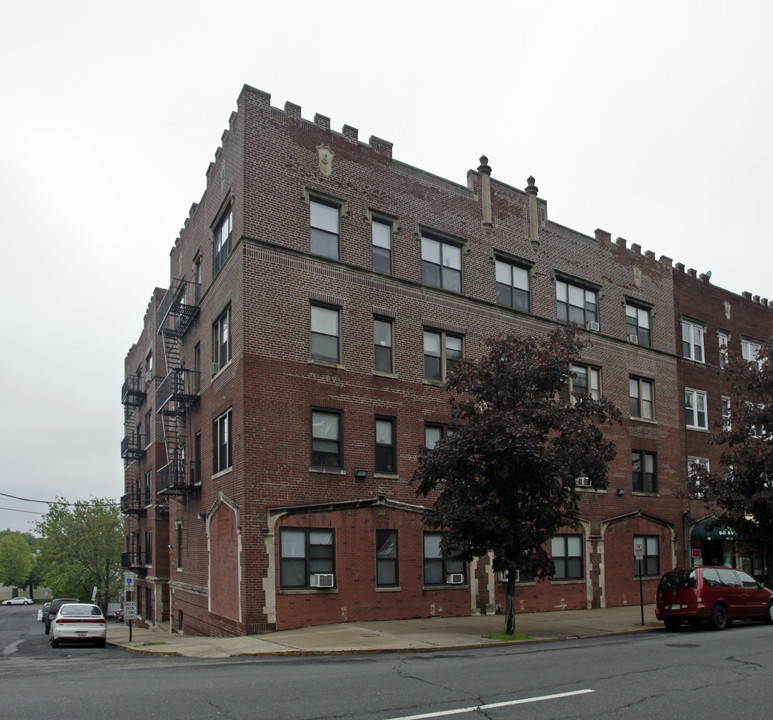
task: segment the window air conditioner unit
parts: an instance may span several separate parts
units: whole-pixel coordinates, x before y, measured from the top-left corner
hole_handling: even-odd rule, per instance
[[[597,332],[599,332],[600,326],[599,328],[599,323],[596,321],[590,321],[586,323],[586,329],[590,331]]]
[[[508,571],[497,571],[497,581],[501,583],[506,583],[508,578]],[[515,581],[518,582],[519,580],[519,570],[514,570],[515,577]]]
[[[591,479],[587,476],[580,476],[575,479],[575,483],[577,487],[591,487]]]
[[[447,575],[447,584],[464,584],[464,573],[452,573]]]
[[[215,362],[214,362],[212,363],[211,364],[210,371],[210,375],[213,376],[218,373],[220,368],[219,363]]]
[[[627,334],[627,340],[632,343],[634,344],[638,344],[639,343],[639,339],[638,335],[633,335],[629,334],[628,336]]]
[[[317,573],[311,575],[311,586],[319,588],[330,588],[334,587],[334,574],[330,573]]]

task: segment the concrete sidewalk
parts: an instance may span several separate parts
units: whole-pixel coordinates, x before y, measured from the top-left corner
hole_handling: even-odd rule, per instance
[[[107,641],[111,644],[141,653],[206,658],[220,658],[237,656],[394,652],[399,651],[429,651],[445,649],[499,645],[501,641],[488,639],[483,635],[502,633],[504,621],[503,615],[446,618],[437,617],[405,620],[344,623],[255,635],[225,638],[188,636],[168,632],[168,628],[147,629],[132,627],[132,642],[129,642],[129,626],[109,622]],[[640,605],[602,609],[557,611],[516,615],[516,629],[534,641],[543,641],[602,636],[662,629],[664,625],[655,619],[654,605],[645,605],[643,626]]]

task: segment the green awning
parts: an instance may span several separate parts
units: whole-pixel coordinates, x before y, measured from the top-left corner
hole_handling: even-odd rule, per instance
[[[718,524],[716,519],[712,518],[699,523],[693,527],[690,538],[694,541],[720,541],[725,540],[732,541],[740,538],[734,530],[734,529],[726,525]]]

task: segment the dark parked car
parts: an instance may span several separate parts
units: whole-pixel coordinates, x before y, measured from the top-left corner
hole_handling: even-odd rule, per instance
[[[667,629],[673,631],[683,623],[708,622],[715,630],[722,630],[729,626],[734,619],[758,619],[773,625],[773,592],[744,571],[725,567],[686,567],[667,572],[662,576],[657,590],[656,617],[664,622]]]
[[[69,603],[80,603],[80,599],[70,598],[54,598],[51,602],[44,617],[45,629],[45,634],[49,635],[51,623],[57,614],[62,604]]]

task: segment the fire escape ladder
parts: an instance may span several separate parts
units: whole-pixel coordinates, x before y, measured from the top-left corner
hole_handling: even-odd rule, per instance
[[[167,374],[156,390],[156,411],[162,421],[167,464],[157,472],[157,495],[187,495],[196,490],[186,479],[186,466],[184,448],[181,439],[184,435],[187,411],[198,401],[199,385],[199,372],[185,369],[183,359],[183,344],[185,335],[198,315],[199,285],[182,280],[174,280],[158,309],[158,333],[162,335]]]

